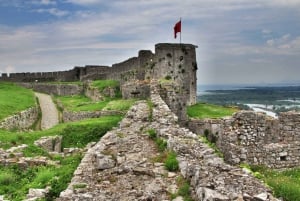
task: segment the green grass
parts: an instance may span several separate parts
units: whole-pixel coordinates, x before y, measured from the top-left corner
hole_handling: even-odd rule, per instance
[[[24,200],[28,192],[29,188],[44,188],[49,185],[51,188],[50,192],[47,195],[47,200],[52,200],[59,195],[59,193],[65,189],[70,181],[72,177],[73,173],[79,164],[82,157],[79,155],[70,156],[59,160],[61,166],[43,166],[29,167],[25,169],[22,169],[15,165],[6,166],[0,165],[0,195],[5,195],[6,198],[13,201],[17,201]]]
[[[113,100],[108,102],[107,105],[102,109],[105,110],[111,110],[126,111],[137,101],[134,99],[119,99],[117,100]]]
[[[106,116],[98,118],[91,119],[87,119],[77,122],[71,122],[58,125],[50,129],[44,131],[24,132],[13,132],[5,130],[0,129],[0,142],[1,140],[0,148],[8,149],[8,148],[22,144],[27,144],[29,147],[24,150],[26,156],[47,155],[41,149],[33,145],[34,141],[44,136],[63,135],[63,147],[84,147],[88,143],[92,141],[97,141],[109,130],[113,127],[117,125],[122,118],[119,114],[114,116]]]
[[[99,102],[95,102],[91,101],[92,100],[87,97],[82,95],[78,95],[74,96],[57,96],[56,99],[58,99],[63,105],[66,110],[71,111],[99,111],[101,110],[108,104],[109,100]]]
[[[28,192],[29,188],[44,188],[51,185],[51,189],[45,200],[52,200],[59,195],[60,192],[66,188],[72,177],[74,171],[77,167],[81,159],[81,155],[76,155],[63,158],[59,156],[50,156],[47,152],[33,144],[35,140],[36,140],[43,136],[62,135],[63,137],[62,147],[77,147],[81,148],[85,147],[87,143],[94,141],[98,141],[108,130],[117,125],[122,118],[122,116],[106,116],[100,118],[81,120],[83,121],[60,124],[48,130],[43,131],[27,132],[22,133],[0,130],[0,139],[1,143],[0,147],[5,149],[22,144],[27,144],[28,146],[23,152],[24,156],[28,157],[41,156],[45,156],[52,160],[57,160],[60,164],[59,166],[48,166],[30,167],[26,169],[21,169],[15,165],[9,166],[0,166],[0,195],[5,195],[7,199],[14,201],[23,200]]]
[[[66,110],[71,111],[91,111],[112,110],[125,111],[127,110],[133,105],[136,100],[134,99],[129,99],[111,98],[107,98],[103,101],[95,102],[91,101],[89,98],[82,95],[78,95],[74,96],[57,96],[56,99],[63,104],[63,106]]]
[[[187,113],[190,118],[196,118],[200,119],[207,118],[219,118],[227,116],[231,116],[234,113],[238,111],[238,109],[230,107],[225,107],[211,104],[201,103],[197,103],[197,104],[187,107]]]
[[[120,87],[120,83],[118,81],[114,80],[96,80],[92,82],[92,86],[97,88],[101,91],[102,91],[106,88],[109,87],[114,88],[118,88]]]
[[[255,166],[257,167],[251,167],[251,169],[254,173],[253,174],[264,181],[267,185],[271,187],[276,197],[281,197],[286,201],[300,201],[300,168],[290,169],[292,170],[279,171],[273,170],[263,167],[259,167]]]
[[[178,178],[177,176],[176,182],[178,187],[178,191],[174,194],[171,194],[171,198],[172,200],[179,196],[182,196],[184,201],[193,201],[193,199],[191,197],[190,189],[190,185],[188,181],[181,176],[179,176]]]
[[[164,163],[165,166],[168,171],[172,171],[173,172],[178,171],[179,167],[179,163],[177,159],[176,160],[177,155],[176,153],[172,151],[173,152],[169,152],[166,159]]]
[[[34,93],[30,90],[19,86],[13,83],[0,82],[0,120],[24,110],[29,108],[33,106],[35,106],[35,100]]]

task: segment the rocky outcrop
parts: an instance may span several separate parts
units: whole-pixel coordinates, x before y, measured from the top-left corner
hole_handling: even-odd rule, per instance
[[[46,136],[39,139],[34,142],[35,145],[40,147],[49,152],[55,152],[60,153],[62,150],[62,136]]]
[[[39,110],[37,106],[36,107],[32,107],[28,109],[18,113],[12,116],[8,117],[0,122],[0,128],[3,128],[9,130],[14,129],[21,130],[25,130],[31,127],[38,119]]]
[[[215,155],[213,150],[199,140],[198,136],[185,128],[181,128],[178,124],[178,118],[169,108],[161,98],[155,86],[151,87],[151,99],[154,105],[152,112],[145,101],[140,101],[129,110],[126,116],[120,123],[119,127],[109,132],[94,146],[88,150],[81,163],[75,172],[72,180],[67,189],[61,193],[57,201],[80,200],[85,200],[89,201],[104,200],[171,200],[170,193],[174,193],[178,187],[176,181],[178,177],[182,176],[190,182],[191,186],[190,190],[193,198],[198,201],[218,200],[220,201],[241,200],[262,200],[267,201],[276,200],[271,194],[270,190],[263,185],[260,181],[241,169],[227,164],[220,158]],[[180,172],[170,173],[165,169],[163,164],[154,162],[153,159],[158,156],[157,149],[145,132],[150,129],[154,129],[159,136],[167,140],[168,144],[168,149],[174,150],[177,154],[177,158],[179,162]],[[178,197],[173,200],[182,200],[182,197]],[[149,121],[150,114],[152,114],[152,121]]]

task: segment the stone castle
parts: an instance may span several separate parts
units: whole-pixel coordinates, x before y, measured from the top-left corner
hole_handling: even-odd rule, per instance
[[[244,162],[256,165],[264,165],[278,169],[294,167],[300,165],[299,130],[300,115],[293,113],[283,113],[278,120],[270,119],[264,114],[241,111],[230,117],[218,120],[214,119],[198,120],[188,119],[186,113],[186,106],[196,104],[196,73],[197,69],[196,54],[197,46],[190,44],[175,44],[161,43],[155,45],[155,54],[148,50],[140,50],[137,56],[111,66],[95,66],[75,67],[70,71],[39,73],[23,73],[1,74],[0,81],[22,82],[35,90],[49,93],[70,94],[82,93],[82,90],[71,86],[58,86],[52,88],[42,82],[57,81],[83,81],[101,79],[111,79],[120,81],[122,94],[124,98],[138,97],[151,99],[154,105],[153,112],[153,120],[148,122],[149,112],[144,102],[140,102],[130,110],[120,124],[119,128],[109,133],[98,142],[96,146],[89,149],[82,162],[74,174],[74,178],[66,191],[61,194],[59,201],[72,200],[93,200],[98,197],[107,200],[111,195],[110,190],[116,188],[117,184],[106,181],[102,183],[92,179],[100,176],[104,178],[109,174],[119,179],[124,176],[126,182],[131,178],[143,176],[143,180],[152,181],[151,185],[143,183],[136,185],[140,189],[127,191],[119,194],[113,194],[118,200],[127,193],[129,197],[139,193],[146,197],[140,200],[161,200],[164,193],[160,192],[166,179],[157,172],[160,166],[154,167],[149,163],[142,163],[133,156],[139,156],[140,160],[149,157],[141,151],[147,149],[142,143],[149,143],[146,138],[141,141],[143,131],[147,129],[154,129],[159,135],[167,140],[169,148],[175,151],[178,155],[181,173],[191,184],[193,197],[197,200],[264,200],[277,200],[270,195],[270,190],[250,175],[233,166],[227,164],[219,158],[215,156],[214,151],[198,140],[198,135],[206,135],[210,140],[215,142],[224,155],[225,162],[234,165]],[[106,149],[116,151],[116,162],[104,154]],[[88,188],[78,191],[72,187],[79,183],[87,184]],[[108,168],[101,169],[103,162],[111,162]],[[177,124],[188,127],[193,133]],[[159,179],[160,187],[156,187]],[[121,149],[125,153],[118,153]],[[125,135],[119,138],[120,133]],[[101,186],[101,191],[96,186]],[[127,149],[132,146],[132,150]],[[124,181],[121,179],[116,182]]]
[[[215,142],[224,155],[225,160],[232,164],[238,164],[242,162],[257,165],[265,165],[269,167],[278,169],[295,167],[300,165],[300,149],[298,149],[300,141],[299,127],[300,117],[299,113],[290,112],[280,114],[278,119],[274,119],[266,115],[249,111],[247,112],[239,112],[231,117],[223,119],[207,119],[203,120],[189,119],[186,114],[186,106],[191,105],[196,103],[196,84],[197,80],[196,75],[197,68],[196,55],[196,50],[197,46],[190,44],[178,44],[160,43],[155,45],[155,54],[148,50],[140,50],[137,57],[131,58],[123,62],[114,64],[111,67],[107,66],[96,66],[74,67],[72,70],[57,72],[21,73],[13,73],[9,74],[3,73],[0,77],[0,81],[6,81],[21,82],[23,86],[34,89],[36,91],[52,94],[63,95],[72,95],[86,93],[93,94],[94,92],[86,91],[77,85],[49,85],[43,83],[54,81],[68,82],[94,80],[99,79],[107,79],[118,80],[121,85],[122,98],[129,98],[135,97],[146,98],[150,98],[151,91],[150,86],[150,80],[157,80],[159,87],[159,93],[161,97],[172,111],[178,116],[180,125],[185,126],[197,134],[202,135],[207,131],[207,136]],[[65,113],[63,117],[65,121],[76,120],[78,115],[69,114]],[[9,120],[7,124],[16,125],[21,118],[14,118],[12,124]],[[92,117],[100,115],[98,114],[81,114],[81,116]],[[30,111],[29,113],[32,114],[38,113]],[[35,120],[32,117],[30,122]]]
[[[120,81],[122,94],[124,98],[135,97],[150,97],[150,89],[149,84],[145,84],[144,80],[156,79],[161,81],[163,86],[161,89],[161,93],[168,104],[182,120],[186,118],[185,111],[186,105],[196,104],[196,87],[197,83],[196,76],[197,67],[196,56],[196,50],[197,46],[190,44],[178,44],[160,43],[155,45],[155,53],[153,53],[149,50],[139,50],[138,57],[134,57],[120,63],[114,64],[111,67],[107,66],[95,66],[75,67],[71,70],[66,71],[52,72],[20,73],[13,73],[9,74],[3,73],[0,76],[0,81],[27,82],[51,82],[55,81],[66,82],[80,81],[102,79],[110,79]]]

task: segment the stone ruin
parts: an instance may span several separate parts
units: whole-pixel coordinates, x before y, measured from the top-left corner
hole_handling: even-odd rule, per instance
[[[154,103],[153,114],[153,120],[149,122],[149,110],[144,102],[140,102],[130,110],[120,124],[119,128],[107,133],[96,145],[88,149],[69,186],[60,196],[59,201],[74,200],[169,200],[168,195],[177,189],[175,179],[180,175],[167,172],[161,165],[150,162],[151,157],[155,156],[154,148],[144,133],[147,129],[155,129],[159,136],[165,138],[168,142],[168,148],[177,152],[181,175],[190,182],[193,199],[202,201],[215,200],[225,201],[234,200],[248,200],[259,201],[278,200],[271,195],[271,191],[251,175],[237,167],[226,164],[214,154],[213,150],[199,140],[197,134],[203,135],[206,130],[210,130],[208,137],[215,140],[220,149],[224,153],[225,161],[233,165],[243,162],[254,164],[262,164],[274,168],[285,168],[299,165],[299,130],[299,114],[293,113],[282,114],[279,120],[272,120],[261,114],[250,112],[237,113],[233,117],[216,120],[188,120],[186,113],[186,106],[196,103],[196,75],[197,67],[195,46],[190,44],[168,44],[162,43],[155,45],[155,54],[147,50],[141,50],[138,56],[111,66],[94,66],[76,67],[70,71],[45,73],[30,73],[2,74],[0,80],[4,81],[25,82],[33,88],[48,89],[41,81],[78,81],[98,79],[112,79],[120,81],[122,94],[126,98],[138,97],[149,98]],[[80,88],[61,87],[50,89],[58,93],[83,93]],[[189,127],[194,133],[177,125],[185,121]],[[183,198],[175,198],[179,200]]]
[[[278,119],[275,119],[263,113],[259,113],[251,111],[242,111],[236,113],[231,117],[220,119],[212,119],[198,120],[194,119],[189,122],[189,128],[195,132],[203,135],[205,133],[210,140],[216,143],[221,152],[224,154],[225,161],[231,164],[235,164],[246,163],[254,165],[263,165],[272,168],[278,169],[291,168],[300,166],[300,113],[294,112],[292,111],[279,114]]]

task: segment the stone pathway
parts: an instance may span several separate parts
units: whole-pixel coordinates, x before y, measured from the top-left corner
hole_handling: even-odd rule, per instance
[[[41,127],[42,131],[43,130],[51,128],[59,123],[58,114],[57,108],[56,107],[52,100],[51,96],[49,95],[35,92],[36,97],[39,99],[39,102],[42,114]]]
[[[91,201],[148,201],[166,201],[170,200],[170,194],[175,192],[177,188],[176,179],[180,174],[179,172],[175,173],[169,172],[164,168],[164,164],[154,161],[159,155],[156,146],[153,141],[149,139],[147,132],[149,121],[148,123],[149,108],[146,101],[141,101],[132,107],[120,124],[120,127],[109,132],[93,147],[87,152],[81,163],[75,172],[72,181],[67,190],[65,190],[57,200],[62,201],[80,200]]]

